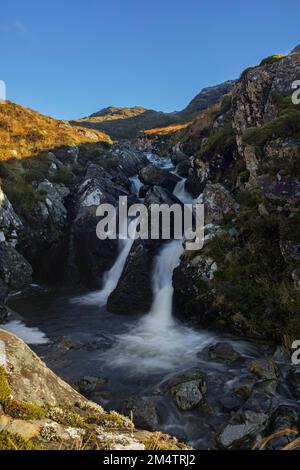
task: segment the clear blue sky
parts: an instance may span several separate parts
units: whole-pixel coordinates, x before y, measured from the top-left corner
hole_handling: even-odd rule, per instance
[[[120,106],[140,105],[159,110],[170,111],[182,109],[200,89],[238,76],[242,70],[273,53],[286,53],[300,42],[300,0],[253,0],[246,2],[239,0],[28,0],[14,0],[10,2],[2,2],[0,13],[0,78],[7,83],[8,99],[58,118],[74,118],[87,115],[109,105]]]

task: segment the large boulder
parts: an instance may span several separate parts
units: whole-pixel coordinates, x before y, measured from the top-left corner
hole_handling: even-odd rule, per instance
[[[156,404],[154,400],[149,398],[137,398],[132,399],[128,400],[125,404],[125,413],[129,416],[132,412],[134,423],[137,427],[141,429],[145,429],[149,431],[155,431],[159,429],[160,421],[157,410]]]
[[[149,311],[152,303],[152,288],[151,275],[152,261],[157,251],[159,244],[151,241],[138,239],[134,242],[117,286],[108,298],[107,307],[110,312],[120,314],[136,313]]]
[[[177,184],[180,180],[180,178],[172,173],[164,169],[162,169],[154,165],[148,165],[141,170],[139,174],[140,179],[145,185],[156,186],[154,185],[163,187],[172,192]]]
[[[166,204],[170,206],[174,204],[181,204],[180,200],[169,191],[166,189],[159,186],[153,186],[147,191],[145,199],[145,204],[148,206],[155,204],[161,205],[162,204]]]

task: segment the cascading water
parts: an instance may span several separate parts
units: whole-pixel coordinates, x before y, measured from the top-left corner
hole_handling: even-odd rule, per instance
[[[85,305],[91,305],[95,304],[101,306],[107,305],[106,304],[109,296],[117,286],[125,265],[128,256],[132,247],[134,240],[133,236],[132,238],[128,237],[129,238],[119,238],[119,254],[114,264],[111,269],[104,274],[103,279],[103,286],[101,291],[93,292],[84,296],[79,297],[72,299],[72,303],[75,303]]]
[[[184,178],[178,182],[175,188],[173,193],[182,203],[187,204],[192,204],[195,202],[193,198],[190,193],[187,192],[185,188],[186,180]]]
[[[140,180],[138,175],[132,176],[134,177],[129,178],[132,184],[131,192],[138,197],[139,197],[139,192],[143,184]]]

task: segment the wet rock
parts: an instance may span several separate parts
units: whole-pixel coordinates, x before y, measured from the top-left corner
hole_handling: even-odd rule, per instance
[[[220,404],[222,408],[225,412],[234,412],[238,411],[241,405],[241,398],[232,396],[226,396],[220,399]]]
[[[147,193],[151,187],[148,185],[145,185],[141,186],[141,187],[139,191],[139,197],[143,199],[145,198]]]
[[[167,384],[167,388],[170,392],[176,404],[181,410],[186,411],[191,410],[197,407],[204,399],[207,388],[203,375],[201,371],[197,369],[193,369],[175,377]]]
[[[274,433],[283,429],[297,427],[298,420],[299,418],[297,413],[295,409],[290,406],[281,405],[273,411],[270,421],[270,433]]]
[[[165,170],[153,165],[148,165],[141,170],[139,174],[140,179],[144,184],[152,186],[160,186],[167,189],[171,192],[173,191],[176,185],[180,180],[180,178],[169,171]]]
[[[150,431],[155,431],[159,429],[160,421],[157,410],[156,402],[154,400],[146,398],[138,398],[136,399],[132,399],[127,401],[125,405],[125,412],[127,415],[132,413],[133,419],[136,427],[140,429],[144,429]]]
[[[300,399],[300,372],[294,371],[290,371],[287,376],[288,383],[290,384],[292,391],[294,395],[297,399]]]
[[[292,271],[291,276],[294,282],[294,286],[296,291],[300,291],[300,269],[296,269]]]
[[[210,359],[220,361],[220,362],[231,363],[235,361],[240,358],[240,354],[236,351],[230,343],[217,343],[217,344],[210,347],[209,350],[209,355]]]
[[[170,205],[177,204],[181,204],[181,202],[170,192],[164,188],[163,188],[159,186],[154,186],[148,190],[145,199],[145,203],[148,207],[149,206],[153,204],[160,204],[158,205],[165,204]]]
[[[255,383],[255,381],[250,379],[242,379],[237,385],[234,389],[234,394],[239,397],[243,400],[245,401],[249,399],[252,393]]]
[[[88,376],[84,376],[80,381],[76,383],[77,386],[80,392],[81,393],[85,396],[90,396],[90,395],[98,390],[103,387],[103,385],[107,382],[103,379],[98,377]]]
[[[264,428],[268,418],[265,414],[261,413],[247,412],[245,415],[245,422],[241,423],[231,423],[226,425],[218,437],[218,442],[222,447],[229,448],[249,448],[249,445],[261,431]]]
[[[107,302],[107,308],[110,312],[120,314],[130,314],[146,312],[150,309],[153,299],[151,276],[152,261],[155,256],[158,246],[154,241],[154,243],[150,240],[143,240],[139,239],[134,242],[131,250],[128,256],[121,276],[115,289],[110,295]]]
[[[252,362],[249,368],[250,372],[251,372],[257,376],[258,378],[266,380],[276,380],[280,377],[280,373],[277,366],[273,360],[272,358],[260,358],[262,359],[257,359]]]
[[[21,289],[30,283],[32,274],[32,268],[23,256],[19,253],[16,250],[12,245],[6,242],[2,242],[0,245],[0,276],[9,290]]]
[[[176,172],[179,176],[184,177],[188,177],[189,173],[190,165],[189,160],[184,160],[180,162],[179,162],[176,168]]]

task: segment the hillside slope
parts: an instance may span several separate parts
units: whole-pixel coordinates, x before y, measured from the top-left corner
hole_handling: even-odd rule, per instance
[[[78,125],[87,127],[91,129],[96,129],[101,130],[109,134],[113,139],[129,138],[133,138],[137,136],[140,131],[181,123],[190,119],[197,113],[218,102],[222,99],[222,96],[230,91],[234,85],[234,81],[229,81],[222,84],[203,89],[190,103],[184,110],[178,112],[166,113],[146,109],[141,107],[127,108],[121,108],[109,107],[95,113],[88,117],[71,121],[71,125]]]

